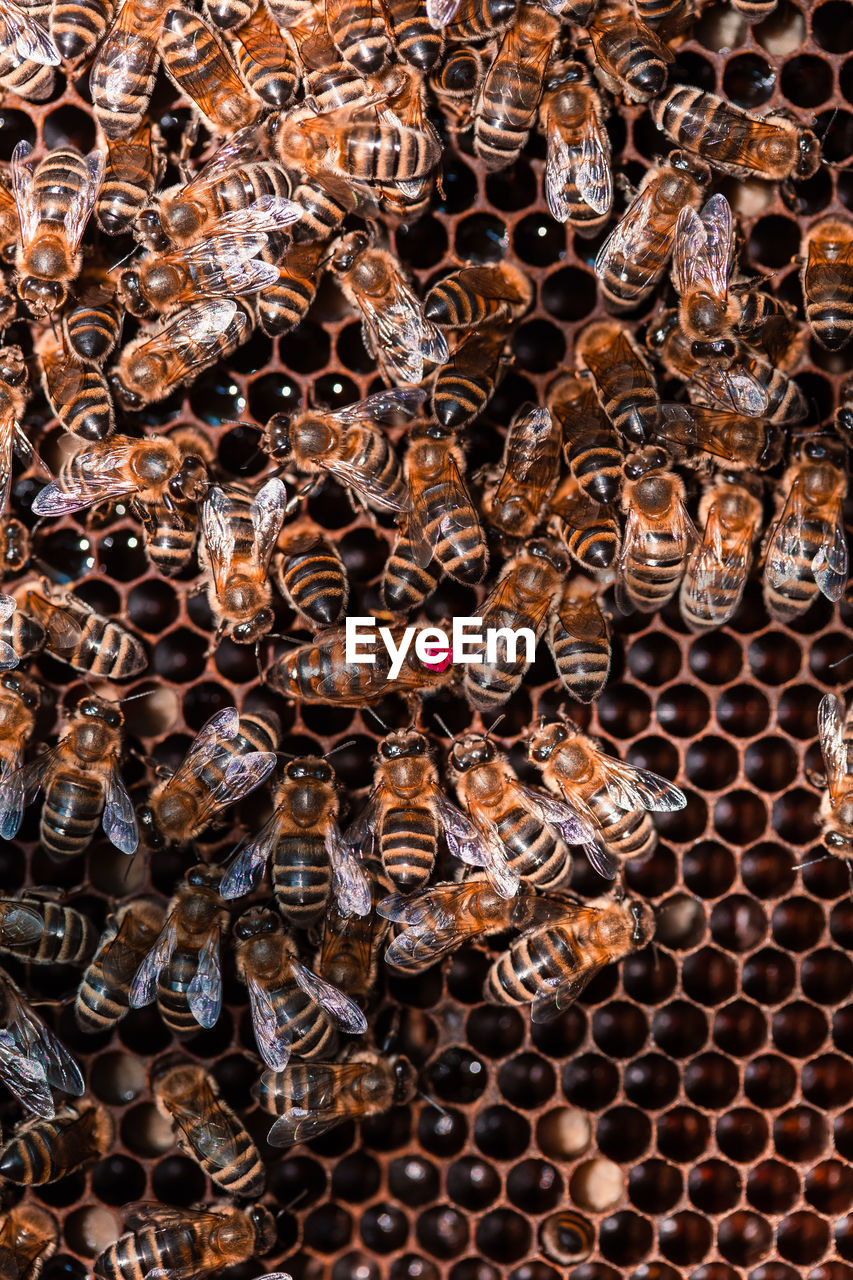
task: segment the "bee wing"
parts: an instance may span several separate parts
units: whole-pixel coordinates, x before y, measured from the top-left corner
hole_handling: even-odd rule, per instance
[[[266,195],[260,197],[245,209],[232,211],[222,216],[217,223],[217,237],[233,237],[238,252],[240,239],[246,236],[246,244],[251,243],[253,237],[262,237],[254,252],[266,246],[268,234],[281,231],[297,221],[302,216],[302,210],[298,204],[283,197]]]
[[[846,588],[848,575],[848,549],[843,518],[842,505],[840,501],[835,507],[831,519],[824,522],[825,530],[820,547],[811,562],[812,572],[819,588],[826,597],[833,601],[841,600]]]
[[[12,155],[10,167],[13,193],[21,231],[21,241],[24,252],[32,242],[39,227],[39,210],[33,187],[33,168],[26,162],[32,151],[31,144],[21,139],[16,145]]]
[[[226,707],[213,715],[203,726],[196,736],[183,760],[166,788],[173,786],[177,780],[195,776],[218,754],[223,751],[222,742],[232,740],[239,732],[239,714],[236,707]]]
[[[568,138],[557,120],[551,117],[547,133],[547,150],[545,172],[545,195],[551,212],[558,221],[567,222],[570,210],[566,189],[574,184],[585,203],[598,214],[605,214],[612,206],[613,190],[609,143],[596,118],[589,113],[577,136]]]
[[[769,402],[766,390],[745,367],[737,366],[727,369],[714,365],[695,370],[690,382],[696,385],[729,410],[753,417],[763,417],[767,413]]]
[[[227,901],[241,897],[256,888],[265,869],[271,854],[278,842],[281,831],[281,816],[277,811],[264,826],[255,838],[237,846],[234,856],[219,886],[220,896]]]
[[[458,946],[469,936],[475,932],[473,929],[465,933],[457,929],[426,928],[416,933],[404,932],[393,938],[386,949],[385,959],[388,964],[402,970],[417,970],[429,967]]]
[[[460,5],[461,0],[426,0],[426,13],[430,26],[434,29],[439,30],[453,22]]]
[[[341,1085],[364,1070],[361,1064],[335,1064],[311,1062],[301,1062],[297,1071],[285,1070],[279,1076],[269,1071],[262,1074],[261,1081],[269,1088],[275,1087],[276,1093],[293,1103],[310,1101],[313,1107],[322,1110],[332,1105],[341,1091]]]
[[[142,353],[149,344],[158,352],[168,344],[178,355],[175,365],[175,381],[179,382],[192,376],[196,365],[217,353],[221,337],[238,314],[237,303],[230,299],[219,298],[207,300],[202,304],[179,313],[165,328],[157,330],[147,342],[138,349]]]
[[[341,1029],[350,1034],[362,1035],[367,1031],[367,1020],[358,1005],[338,989],[298,962],[292,962],[291,969],[296,983],[313,1001],[321,1007],[325,1015]]]
[[[21,1054],[11,1034],[6,1030],[0,1030],[0,1078],[6,1087],[26,1109],[45,1119],[52,1119],[55,1115],[55,1103],[42,1064]]]
[[[203,502],[201,516],[202,532],[209,558],[216,594],[221,598],[226,588],[235,548],[235,535],[230,516],[232,504],[222,487],[213,485],[209,490]]]
[[[222,782],[214,790],[211,797],[214,804],[219,805],[231,804],[248,794],[261,784],[275,768],[277,761],[276,753],[255,751],[234,757],[227,764]]]
[[[611,274],[619,279],[623,296],[627,298],[637,296],[654,280],[660,261],[666,259],[670,237],[665,237],[667,243],[661,246],[661,236],[654,227],[653,217],[654,205],[654,191],[647,187],[638,194],[610,235],[601,246],[595,261],[595,274],[600,280]],[[624,277],[620,262],[629,262],[636,277],[629,283]]]
[[[608,795],[614,804],[627,811],[639,809],[660,812],[680,810],[686,806],[687,799],[683,792],[671,782],[654,773],[631,765],[600,753],[596,762],[604,778]]]
[[[427,397],[427,393],[421,387],[406,387],[402,388],[392,388],[375,393],[362,400],[330,414],[329,417],[344,426],[359,424],[366,420],[382,422],[397,415],[412,417],[419,412]]]
[[[484,866],[484,870],[491,886],[499,896],[508,899],[512,898],[517,894],[520,884],[520,876],[512,870],[506,856],[506,850],[497,826],[486,814],[481,812],[475,821],[488,852],[488,859]]]
[[[14,598],[4,593],[0,593],[0,622],[4,622],[13,615],[17,608],[17,604]]]
[[[441,821],[447,845],[451,853],[466,864],[483,868],[496,891],[502,896],[508,898],[513,897],[518,890],[519,878],[510,868],[507,862],[505,850],[496,829],[486,834],[436,787],[431,794],[431,800],[437,815]]]
[[[84,479],[84,486],[78,487],[76,478],[62,476],[45,486],[37,495],[32,505],[33,512],[40,516],[60,516],[135,492],[137,486],[128,474],[128,463],[137,449],[138,442],[113,436],[108,451],[85,450],[76,458]],[[81,457],[87,460],[81,464]]]
[[[323,464],[325,470],[343,484],[378,505],[382,506],[391,511],[400,512],[406,509],[403,504],[389,496],[387,489],[379,485],[374,474],[363,467],[342,459]]]
[[[103,950],[99,949],[94,958],[100,962],[105,977],[112,985],[123,985],[133,973],[137,966],[138,949],[128,941],[133,925],[130,915],[126,915],[113,938],[108,942]]]
[[[422,890],[411,896],[395,893],[388,895],[377,903],[377,913],[383,918],[403,925],[409,930],[419,933],[433,924],[442,929],[465,926],[459,923],[464,919],[465,898],[463,886],[452,886],[454,910],[446,910],[442,904],[449,889],[448,885],[435,888]]]
[[[846,709],[843,699],[834,694],[826,694],[821,700],[818,710],[818,736],[825,767],[830,796],[834,800],[839,794],[848,771],[848,751],[844,736],[844,725],[846,717]]]
[[[63,219],[63,224],[69,243],[71,253],[76,253],[95,204],[103,182],[106,163],[106,153],[102,151],[92,151],[85,159],[87,178],[82,182],[70,201]]]
[[[516,284],[511,281],[503,272],[487,266],[465,267],[454,273],[454,278],[460,281],[475,294],[487,299],[520,303],[526,300],[524,295]]]
[[[702,613],[723,620],[718,602],[721,594],[725,597],[734,592],[738,597],[731,602],[736,607],[749,568],[752,534],[750,528],[746,530],[724,550],[716,506],[712,506],[706,525],[703,541],[694,551],[685,577],[684,590],[688,599],[695,601]],[[727,606],[726,617],[730,613]]]
[[[43,1024],[11,985],[7,983],[5,989],[10,1017],[7,1024],[6,1031],[23,1056],[40,1067],[47,1082],[54,1087],[74,1096],[82,1096],[85,1090],[84,1082],[77,1064],[51,1030]]]
[[[571,1005],[578,997],[591,980],[604,967],[604,961],[583,959],[577,972],[568,980],[540,993],[533,1002],[531,1010],[531,1021],[537,1023],[549,1021]]]
[[[379,817],[379,804],[382,786],[375,789],[368,798],[364,808],[359,816],[350,824],[343,838],[345,843],[351,848],[359,850],[363,857],[371,857],[374,851],[377,834],[377,821]]]
[[[54,42],[46,30],[28,13],[12,0],[4,0],[0,13],[0,47],[16,57],[18,65],[26,61],[47,66],[60,66],[62,59]]]
[[[266,1141],[273,1147],[288,1147],[298,1143],[306,1142],[323,1134],[346,1118],[332,1111],[322,1112],[295,1107],[277,1119],[269,1130]]]
[[[275,1072],[283,1071],[290,1059],[290,1035],[286,1026],[282,1026],[274,1005],[268,994],[251,972],[247,977],[247,982],[253,1027],[258,1048],[264,1062]]]
[[[399,273],[395,273],[389,298],[381,298],[376,301],[363,292],[359,293],[358,300],[370,337],[377,352],[393,365],[404,381],[418,382],[422,379],[424,360],[439,365],[445,363],[449,355],[446,337],[424,314],[420,301]]]
[[[197,1023],[205,1029],[211,1029],[217,1022],[222,1007],[222,981],[220,957],[219,934],[217,929],[210,933],[199,953],[198,965],[187,991],[188,1006]]]
[[[472,520],[478,523],[467,489],[453,454],[448,450],[445,455],[442,472],[437,482],[431,478],[430,485],[431,501],[442,510],[442,516],[431,538],[427,533],[430,517],[430,512],[425,489],[415,477],[410,477],[411,509],[408,514],[407,530],[411,544],[412,559],[422,569],[432,562],[435,545],[444,537],[453,538],[471,528]]]
[[[102,818],[102,827],[110,842],[123,853],[133,854],[138,846],[139,836],[134,807],[123,780],[118,770],[117,762],[113,762],[108,774],[105,791],[105,806]]]
[[[233,134],[222,143],[198,173],[183,189],[184,193],[198,192],[217,183],[228,171],[244,161],[254,160],[257,155],[258,138],[256,125],[248,125]],[[219,226],[225,220],[221,218]]]
[[[25,946],[38,940],[45,932],[45,923],[38,911],[31,907],[11,900],[0,901],[0,932],[4,946]]]
[[[192,1109],[183,1107],[170,1100],[163,1100],[174,1121],[181,1129],[189,1146],[200,1156],[204,1157],[213,1167],[221,1169],[229,1166],[234,1159],[241,1144],[243,1128],[239,1121],[223,1108],[208,1082],[203,1081],[195,1092]]]
[[[723,195],[713,195],[698,214],[690,205],[682,208],[676,221],[673,255],[673,276],[676,289],[682,296],[695,291],[703,292],[725,303],[732,264],[734,231],[731,208]]]
[[[19,428],[14,416],[14,412],[10,408],[0,421],[0,509],[5,510],[7,506],[11,486],[13,455],[17,435]]]
[[[279,478],[273,478],[263,485],[253,500],[251,507],[251,517],[254,535],[254,549],[256,560],[265,573],[284,521],[286,512],[286,492],[284,483]]]
[[[210,237],[182,252],[181,257],[185,264],[193,270],[194,278],[190,290],[193,297],[223,294],[235,296],[254,292],[264,287],[278,282],[279,270],[275,265],[258,260],[255,256],[265,247],[267,236],[259,235]]]
[[[162,970],[170,961],[177,943],[177,923],[173,914],[167,920],[154,945],[137,969],[129,990],[129,1003],[131,1008],[145,1007],[155,999],[157,981]]]
[[[31,613],[44,629],[47,647],[60,653],[74,648],[81,636],[81,626],[69,609],[59,605],[36,591],[28,591],[26,601],[25,612]]]
[[[561,799],[516,781],[512,788],[521,798],[526,807],[536,813],[543,822],[553,828],[566,843],[581,845],[591,865],[604,879],[615,879],[618,871],[618,866],[602,842],[594,816],[584,801],[576,796]]]
[[[806,548],[804,538],[806,513],[800,480],[796,479],[792,484],[782,512],[772,529],[765,559],[765,579],[775,590],[798,578],[798,561],[805,557]]]
[[[371,908],[371,895],[369,881],[351,846],[343,840],[336,823],[330,822],[327,827],[325,838],[325,846],[333,872],[335,896],[341,916],[367,916]]]
[[[35,798],[41,785],[48,767],[55,754],[55,749],[42,754],[34,760],[2,778],[0,782],[0,837],[9,840],[13,839],[21,825],[24,810]]]

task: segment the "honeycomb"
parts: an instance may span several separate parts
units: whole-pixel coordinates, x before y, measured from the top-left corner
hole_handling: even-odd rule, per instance
[[[822,599],[793,628],[770,624],[754,580],[732,625],[709,635],[689,636],[673,605],[659,617],[617,620],[611,681],[597,706],[570,711],[631,762],[675,778],[689,796],[685,810],[657,817],[662,842],[650,860],[626,865],[627,886],[653,903],[659,922],[657,945],[605,970],[557,1021],[532,1027],[525,1012],[483,1004],[480,990],[491,953],[471,946],[416,979],[385,979],[372,1029],[419,1065],[425,1091],[409,1106],[268,1158],[268,1202],[278,1213],[277,1250],[231,1273],[240,1280],[280,1267],[299,1280],[557,1280],[571,1269],[574,1280],[740,1280],[851,1280],[853,1267],[853,904],[844,863],[822,856],[809,770],[821,768],[814,729],[820,696],[844,682],[853,606]],[[126,707],[132,749],[123,770],[137,800],[151,782],[144,756],[174,766],[205,719],[223,706],[272,707],[282,717],[282,750],[305,753],[352,740],[335,758],[336,771],[355,801],[369,788],[377,722],[356,710],[289,705],[260,682],[253,652],[226,641],[210,652],[213,622],[192,570],[173,583],[150,570],[136,522],[116,512],[96,524],[83,515],[35,528],[37,561],[101,612],[123,616],[149,646],[150,668],[126,692],[159,691]],[[536,303],[514,332],[512,369],[466,441],[477,462],[499,458],[503,429],[517,406],[540,396],[570,353],[577,328],[602,314],[591,264],[601,239],[583,241],[549,216],[541,195],[544,142],[536,135],[512,170],[486,175],[463,138],[446,152],[442,194],[417,224],[389,229],[391,246],[422,288],[460,261],[517,263],[536,285]],[[118,1233],[128,1201],[151,1199],[182,1206],[218,1198],[196,1165],[178,1153],[154,1112],[144,1061],[172,1043],[154,1008],[132,1012],[110,1037],[83,1037],[68,1005],[78,972],[50,968],[28,972],[26,984],[85,1072],[88,1091],[116,1116],[116,1143],[95,1167],[26,1194],[55,1213],[62,1233],[43,1280],[85,1280],[97,1251]],[[677,53],[669,81],[695,84],[749,108],[784,108],[825,134],[824,155],[842,167],[853,153],[853,4],[831,0],[807,10],[781,0],[774,14],[753,27],[733,8],[709,5]],[[356,319],[326,281],[299,332],[273,342],[258,332],[230,361],[137,418],[148,430],[179,421],[199,425],[209,437],[222,478],[245,480],[267,467],[251,425],[306,399],[339,408],[379,386]],[[36,805],[15,843],[0,846],[0,881],[6,890],[53,882],[101,926],[112,899],[149,887],[166,897],[196,854],[171,849],[131,864],[99,838],[81,863],[56,867],[38,850]],[[853,171],[825,167],[796,189],[796,208],[765,184],[716,181],[738,213],[747,259],[786,301],[802,303],[796,264],[802,229],[815,215],[853,211]],[[269,1118],[244,1102],[257,1073],[245,991],[228,967],[223,1015],[188,1045],[261,1141]],[[66,83],[60,74],[52,100],[36,105],[6,96],[0,116],[0,159],[7,161],[17,140],[90,149],[96,137],[86,76]],[[360,612],[375,612],[391,528],[354,513],[342,492],[328,484],[307,506],[340,547]],[[543,656],[508,705],[501,732],[521,777],[532,780],[522,736],[534,717],[566,703]],[[634,182],[666,146],[643,107],[628,106],[609,117],[615,165]],[[830,418],[849,360],[810,344],[796,373],[815,427]],[[172,150],[177,150],[190,109],[161,74],[151,108]],[[81,684],[67,668],[43,655],[35,668],[57,697],[40,721],[41,736],[53,732],[61,700]],[[46,462],[56,468],[63,436],[38,394],[28,409]],[[474,612],[475,592],[445,581],[425,607],[430,618]],[[455,733],[477,722],[461,698],[440,692],[424,719],[441,742],[434,709]],[[205,860],[225,855],[247,823],[247,805],[200,846]],[[15,482],[11,510],[31,525],[35,473]],[[587,897],[602,892],[603,884],[579,858],[572,887]],[[379,708],[388,725],[406,724],[408,710],[392,697]],[[279,631],[294,623],[279,600]]]

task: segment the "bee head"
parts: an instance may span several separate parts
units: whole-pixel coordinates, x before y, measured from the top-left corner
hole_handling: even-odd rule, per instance
[[[627,455],[623,465],[625,477],[630,480],[637,480],[652,471],[665,468],[667,464],[667,456],[664,450],[656,446],[651,446]]]
[[[496,748],[493,742],[484,734],[471,733],[463,736],[454,743],[450,755],[450,762],[453,768],[460,772],[466,772],[478,766],[489,763],[495,758]]]
[[[664,347],[669,336],[677,326],[678,312],[672,309],[662,313],[648,329],[646,333],[646,346],[653,352],[661,351]]]
[[[137,217],[135,225],[135,235],[137,239],[151,248],[164,253],[169,247],[169,241],[164,232],[159,211],[152,207],[141,212]]]
[[[268,607],[263,607],[256,612],[252,618],[235,626],[231,633],[231,637],[236,644],[252,644],[259,640],[270,631],[274,623],[274,614],[272,609]]]
[[[820,139],[810,130],[804,129],[799,132],[798,143],[798,158],[795,175],[798,180],[805,180],[817,173],[822,157]]]
[[[94,697],[81,699],[75,709],[75,714],[85,719],[101,719],[109,728],[119,728],[123,722],[123,716],[118,707],[104,700]]]
[[[334,772],[332,768],[325,760],[315,757],[304,757],[290,761],[285,768],[284,775],[287,779],[295,781],[307,778],[318,782],[330,784],[334,779]]]
[[[37,686],[31,683],[15,671],[7,671],[0,676],[0,686],[19,698],[28,709],[35,710],[40,706],[40,692]]]
[[[824,837],[824,842],[827,848],[833,853],[846,859],[853,859],[853,841],[841,832],[836,830],[832,830],[827,832]]]
[[[117,294],[130,313],[138,318],[152,315],[152,309],[146,301],[142,293],[139,274],[137,270],[130,269],[122,271],[119,280]]]
[[[264,430],[263,443],[264,447],[269,454],[280,461],[286,460],[291,454],[291,420],[289,415],[282,413],[275,413],[269,419]]]
[[[407,757],[421,757],[429,755],[429,743],[422,733],[412,730],[389,733],[386,738],[382,740],[379,746],[379,754],[383,759],[392,760]]]
[[[531,738],[528,750],[528,756],[532,763],[542,764],[548,761],[559,746],[569,738],[569,728],[564,724],[558,721],[541,725],[534,732]]]
[[[411,1099],[417,1087],[417,1073],[415,1068],[408,1058],[401,1055],[395,1057],[393,1061],[394,1092],[393,1099],[394,1105],[403,1105]]]
[[[18,285],[18,293],[21,298],[36,315],[51,315],[61,307],[66,297],[66,288],[61,282],[54,280],[48,280],[35,276],[28,276],[21,279]]]
[[[223,874],[223,868],[216,866],[211,866],[201,863],[189,869],[184,880],[188,886],[212,889],[217,890]]]
[[[370,238],[365,232],[354,232],[341,239],[332,254],[330,262],[330,269],[337,273],[346,273],[351,270],[359,256],[369,247]]]
[[[571,565],[567,554],[559,543],[551,539],[540,538],[531,540],[527,545],[527,550],[531,556],[546,560],[559,572],[567,574]]]
[[[200,457],[194,454],[190,454],[184,458],[180,468],[170,480],[168,486],[173,497],[193,501],[201,501],[205,495],[209,484],[209,478],[206,465]]]
[[[13,345],[6,347],[0,348],[0,380],[11,386],[19,386],[27,382],[27,370],[22,350],[17,346]]]
[[[239,939],[244,940],[261,935],[281,932],[281,922],[275,912],[268,908],[258,907],[252,907],[239,917],[234,926],[235,936]]]
[[[123,409],[130,412],[141,410],[145,403],[143,397],[138,393],[126,386],[117,370],[113,369],[108,376],[110,389],[116,404]],[[84,438],[93,439],[100,439],[105,433],[94,434],[86,432]],[[82,436],[85,432],[78,431]]]

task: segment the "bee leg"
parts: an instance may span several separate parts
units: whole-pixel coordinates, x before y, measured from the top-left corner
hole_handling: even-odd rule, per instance
[[[200,124],[200,119],[197,115],[193,115],[183,130],[180,149],[177,158],[177,166],[185,184],[190,182],[195,175],[190,163],[190,154],[197,141]]]

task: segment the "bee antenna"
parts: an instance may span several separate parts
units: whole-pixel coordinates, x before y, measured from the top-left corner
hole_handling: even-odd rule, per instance
[[[152,689],[139,692],[121,699],[114,700],[119,705],[151,695],[157,692],[157,689],[153,688]]]
[[[365,711],[370,714],[387,733],[391,733],[393,731],[389,727],[372,707],[366,707]]]
[[[848,662],[853,656],[853,650],[844,657],[830,664],[828,664],[830,669],[833,669]]]
[[[438,713],[434,713],[434,718],[436,722],[442,729],[449,739],[454,740],[455,736],[451,729],[447,725],[443,718]]]
[[[327,759],[332,755],[348,747],[356,744],[356,739],[350,738],[336,745],[324,754],[323,758]]]
[[[419,1089],[418,1092],[420,1096],[443,1116],[447,1116],[448,1114],[446,1110],[430,1095],[426,1093],[423,1089]]]
[[[116,262],[108,269],[108,273],[111,273],[126,262],[136,253],[140,247],[137,243],[132,250],[121,259]]]
[[[488,740],[498,726],[506,717],[506,713],[502,713],[490,726],[484,735],[484,739]]]
[[[817,857],[803,863],[796,864],[800,870],[804,869],[810,866],[815,865],[833,856],[827,851]],[[849,859],[846,860],[849,871],[851,868],[851,862]],[[851,883],[853,883],[853,872],[851,872]]]

